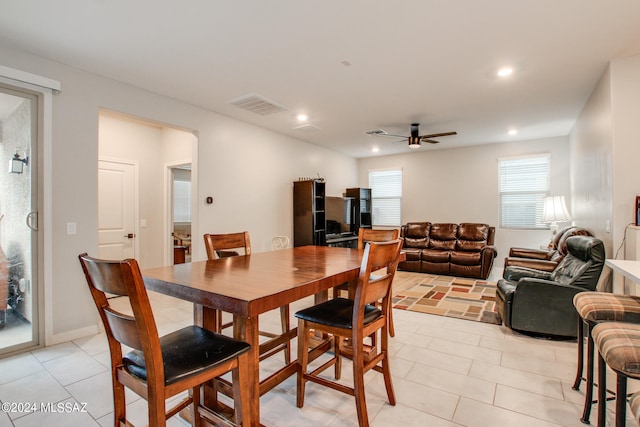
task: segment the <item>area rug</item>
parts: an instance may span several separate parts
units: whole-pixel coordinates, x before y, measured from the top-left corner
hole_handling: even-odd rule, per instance
[[[496,290],[496,283],[483,280],[398,271],[397,270],[393,284],[393,308],[426,313],[494,324],[501,324],[501,319],[495,308]]]

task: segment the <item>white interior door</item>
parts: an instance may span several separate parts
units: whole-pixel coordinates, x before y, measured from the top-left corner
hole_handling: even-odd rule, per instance
[[[98,223],[99,245],[98,256],[103,259],[123,259],[136,257],[136,231],[135,227],[136,221],[135,196],[136,183],[135,176],[136,164],[101,160],[99,164],[98,187],[99,187],[98,216]]]

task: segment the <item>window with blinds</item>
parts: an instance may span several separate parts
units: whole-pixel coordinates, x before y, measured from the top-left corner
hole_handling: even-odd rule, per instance
[[[375,226],[401,226],[401,209],[402,187],[402,170],[383,170],[379,171],[369,171],[369,185],[372,195],[372,224]]]
[[[544,197],[550,194],[550,154],[535,156],[499,159],[500,226],[504,228],[525,229],[547,229],[550,227],[543,220]]]
[[[174,219],[173,217],[174,222],[191,222],[191,182],[187,181],[175,180],[174,183]]]

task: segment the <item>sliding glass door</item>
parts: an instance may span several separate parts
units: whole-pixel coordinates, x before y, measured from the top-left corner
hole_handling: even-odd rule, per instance
[[[0,85],[0,354],[11,352],[38,344],[38,303],[37,248],[38,234],[37,177],[38,99],[36,95]]]

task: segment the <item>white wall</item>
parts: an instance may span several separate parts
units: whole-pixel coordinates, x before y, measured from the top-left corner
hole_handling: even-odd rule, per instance
[[[477,222],[490,224],[496,227],[495,245],[499,254],[493,265],[501,267],[510,247],[516,246],[537,248],[548,243],[551,236],[550,231],[512,230],[499,228],[498,158],[551,152],[551,194],[564,194],[570,204],[569,155],[569,144],[567,136],[547,139],[501,144],[493,144],[449,150],[445,149],[363,159],[359,159],[359,185],[368,187],[368,171],[378,169],[403,168],[402,222],[420,221],[441,222]]]
[[[639,164],[640,150],[640,55],[611,61],[611,90],[612,112],[613,156],[613,198],[614,250],[619,247],[624,238],[625,227],[635,221],[635,197],[640,195],[640,169]]]
[[[575,124],[570,135],[573,206],[573,211],[578,219],[577,225],[588,228],[605,243],[605,252],[610,255],[612,248],[611,234],[606,232],[606,221],[612,221],[613,191],[612,123],[611,87],[610,74],[608,68],[598,83],[584,107]]]
[[[292,181],[301,176],[314,176],[318,173],[327,179],[328,191],[341,194],[343,188],[357,186],[356,161],[352,158],[152,93],[0,45],[0,55],[3,65],[60,81],[63,91],[53,97],[53,194],[52,221],[53,260],[45,260],[52,266],[51,295],[45,295],[46,304],[51,307],[52,331],[49,344],[64,339],[73,339],[78,334],[86,333],[87,327],[97,324],[96,309],[91,299],[77,259],[78,254],[86,251],[95,254],[97,250],[97,175],[99,110],[103,108],[198,132],[198,150],[194,171],[198,185],[196,201],[200,222],[193,234],[197,236],[207,231],[249,230],[256,252],[268,249],[272,235],[292,234]],[[205,259],[203,243],[194,244],[194,259]],[[77,235],[66,235],[66,222],[77,222]],[[205,205],[204,200],[209,194],[215,198],[214,205]]]
[[[637,162],[640,157],[640,122],[637,115],[640,110],[640,55],[612,61],[595,88],[577,120],[571,134],[572,184],[576,211],[604,242],[608,258],[613,258],[622,246],[625,236],[625,228],[634,221],[635,197],[640,194],[640,169]],[[611,234],[606,231],[607,221],[610,221]],[[624,258],[624,252],[622,248],[617,258]]]

